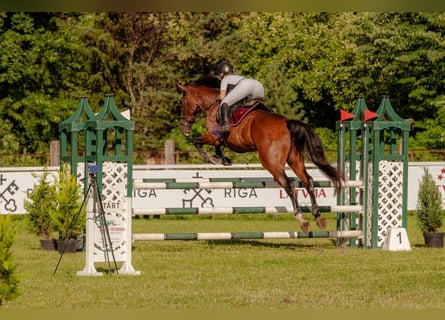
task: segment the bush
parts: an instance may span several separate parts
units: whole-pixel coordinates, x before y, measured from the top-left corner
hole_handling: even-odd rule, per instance
[[[444,210],[442,210],[442,200],[441,195],[432,176],[429,172],[427,168],[424,168],[424,174],[419,184],[418,196],[416,210],[417,208],[417,218],[420,228],[423,233],[436,232],[443,226]]]
[[[58,234],[60,240],[66,240],[77,239],[84,231],[86,222],[85,218],[86,214],[85,208],[82,205],[83,194],[81,185],[77,181],[76,176],[70,173],[68,167],[64,167],[59,170],[59,173],[55,180],[55,187],[56,191],[55,196],[56,204],[50,211],[51,218],[54,225],[54,228]]]
[[[11,300],[19,295],[18,286],[19,281],[15,273],[16,266],[13,261],[13,258],[11,248],[15,239],[15,235],[16,231],[11,225],[10,220],[10,216],[0,215],[0,306],[3,301]]]
[[[27,212],[26,216],[27,228],[28,231],[44,239],[51,239],[54,227],[51,218],[50,212],[55,206],[55,189],[52,183],[48,180],[49,172],[43,172],[38,178],[38,182],[34,187],[32,191],[24,201],[24,207]]]

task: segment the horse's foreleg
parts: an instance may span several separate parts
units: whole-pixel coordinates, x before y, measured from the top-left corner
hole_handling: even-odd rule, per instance
[[[212,160],[211,156],[204,150],[203,145],[204,145],[201,138],[199,138],[194,141],[194,144],[199,153],[202,157],[204,162],[208,162],[213,163]]]
[[[228,166],[232,165],[232,162],[230,158],[225,157],[222,151],[222,147],[221,145],[217,145],[215,148],[215,153],[216,153],[215,157],[216,157],[215,161],[219,160],[223,165]]]
[[[221,163],[221,160],[217,161],[216,162],[215,157],[210,156],[204,149],[204,144],[203,144],[201,139],[199,138],[195,140],[195,147],[198,151],[201,156],[203,161],[208,163],[219,164]]]
[[[216,164],[231,165],[230,159],[224,157],[221,149],[221,145],[217,137],[208,132],[195,140],[194,144],[196,148],[202,157],[204,161],[209,163]],[[215,146],[215,155],[213,156],[209,155],[203,147],[205,145],[210,145]]]

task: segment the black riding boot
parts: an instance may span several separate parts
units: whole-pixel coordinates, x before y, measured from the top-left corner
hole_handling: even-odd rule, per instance
[[[230,111],[230,107],[227,103],[223,103],[220,108],[221,108],[220,113],[221,117],[220,130],[221,133],[225,133],[230,131],[229,116]]]

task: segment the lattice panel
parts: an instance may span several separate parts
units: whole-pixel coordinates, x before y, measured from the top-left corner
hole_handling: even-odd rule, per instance
[[[402,227],[403,191],[403,162],[379,161],[379,168],[378,211],[378,223],[377,240],[378,246],[382,246],[386,238],[388,232],[388,228]]]
[[[127,232],[132,232],[127,225],[127,208],[126,195],[127,163],[104,162],[102,166],[102,203],[104,207],[104,212],[106,217],[110,238],[112,242],[114,258],[118,261],[126,261],[127,257],[129,241],[126,240]],[[107,260],[104,241],[103,234],[95,223],[93,233],[93,240],[94,244],[93,249],[93,260],[96,262],[106,262]],[[84,173],[84,163],[78,163],[78,179],[83,179]]]
[[[107,162],[103,164],[102,187],[102,194],[104,202],[115,202],[123,199],[126,195],[127,163],[120,163]]]
[[[127,164],[125,163],[104,162],[102,169],[102,202],[114,202],[124,198],[127,194],[126,190],[127,168]],[[78,181],[84,181],[84,163],[77,163],[77,177]]]

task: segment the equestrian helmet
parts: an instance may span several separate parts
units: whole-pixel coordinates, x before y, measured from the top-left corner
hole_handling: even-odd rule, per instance
[[[217,72],[218,74],[222,73],[226,74],[227,73],[233,73],[233,66],[227,61],[221,61],[217,66]]]

